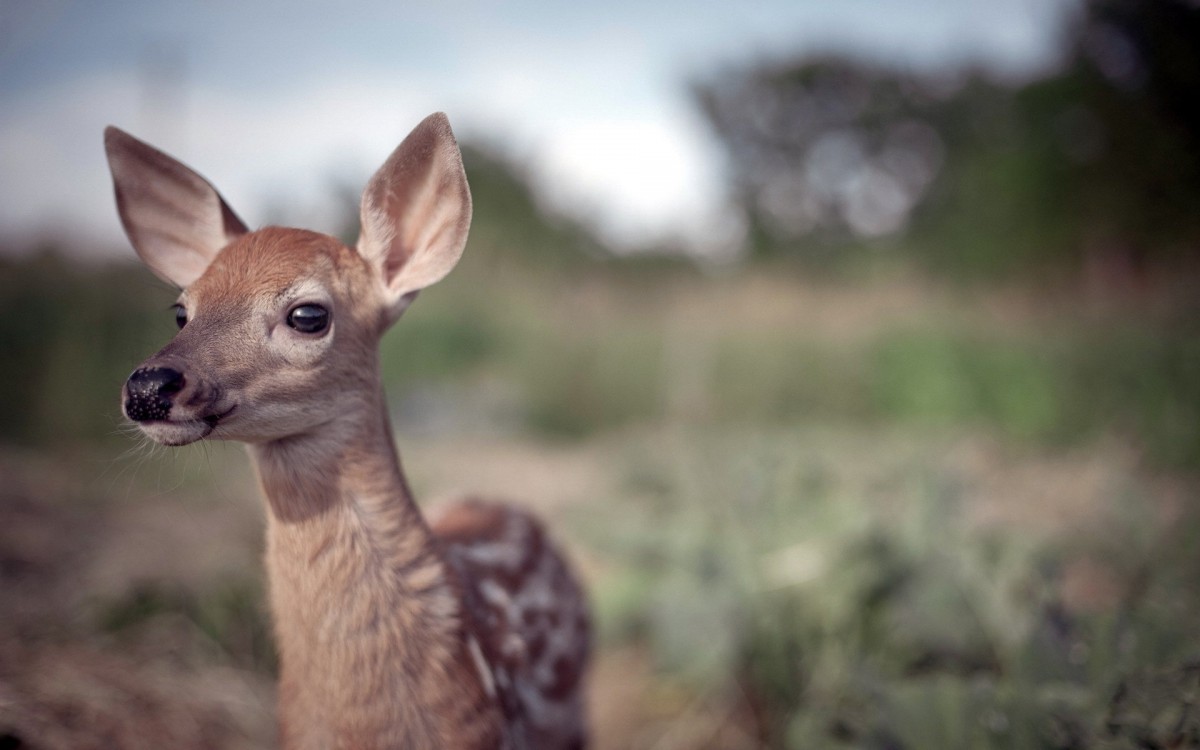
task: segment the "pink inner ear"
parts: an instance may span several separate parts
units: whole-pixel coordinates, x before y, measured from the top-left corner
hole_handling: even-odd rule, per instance
[[[139,257],[161,278],[181,287],[186,287],[202,274],[215,255],[232,240],[248,231],[245,226],[210,183],[193,170],[162,152],[113,127],[105,130],[105,144],[122,224]]]
[[[384,271],[385,275],[385,280],[390,287],[395,281],[400,271],[406,264],[408,260],[408,255],[398,250],[389,254],[386,263]],[[399,247],[402,243],[398,242],[394,242],[393,245]]]
[[[470,195],[457,146],[444,115],[433,115],[418,125],[372,178],[364,192],[361,212],[363,231],[359,244],[360,252],[380,268],[389,289],[398,297],[423,288],[441,279],[453,268],[462,252],[470,222]]]

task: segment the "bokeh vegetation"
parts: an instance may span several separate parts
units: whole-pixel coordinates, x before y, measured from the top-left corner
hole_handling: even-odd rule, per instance
[[[916,71],[835,55],[760,62],[722,72],[696,85],[696,97],[727,152],[733,195],[749,216],[756,254],[791,254],[816,266],[845,262],[846,256],[864,252],[862,239],[890,235],[907,227],[913,241],[900,248],[936,271],[976,277],[1004,274],[1108,272],[1134,278],[1165,262],[1195,266],[1200,224],[1195,208],[1200,192],[1200,115],[1195,94],[1200,62],[1195,50],[1200,24],[1194,5],[1182,1],[1096,0],[1082,3],[1062,29],[1062,58],[1057,69],[1029,80],[1010,80],[983,69]]]
[[[579,222],[545,214],[526,176],[495,149],[464,149],[477,212],[461,267],[418,301],[384,343],[383,368],[399,435],[418,489],[438,490],[490,461],[510,467],[516,493],[552,486],[571,498],[542,508],[590,583],[600,627],[596,723],[601,748],[1200,748],[1200,508],[1200,294],[1196,294],[1200,186],[1200,11],[1189,3],[1095,0],[1066,23],[1060,66],[1032,80],[1010,81],[981,70],[915,72],[835,57],[753,63],[706,77],[694,90],[729,155],[731,195],[748,215],[747,257],[715,272],[676,257],[616,257]],[[131,259],[98,266],[52,247],[0,256],[0,509],[0,626],[0,680],[57,695],[33,655],[77,644],[171,668],[220,667],[247,690],[274,670],[256,561],[258,528],[245,515],[254,486],[239,452],[209,446],[128,456],[116,396],[130,368],[172,335],[172,293]],[[124,577],[111,572],[122,529],[146,527],[178,544]],[[199,732],[196,746],[256,744],[236,708],[222,703],[221,734]],[[221,558],[206,575],[168,575],[166,560],[188,570],[206,552]],[[513,456],[511,444],[563,459],[558,470]],[[151,523],[177,505],[186,529]],[[0,708],[0,744],[9,741],[13,715]],[[166,717],[159,694],[136,698]],[[438,475],[439,449],[454,469]],[[177,734],[159,746],[189,746]]]

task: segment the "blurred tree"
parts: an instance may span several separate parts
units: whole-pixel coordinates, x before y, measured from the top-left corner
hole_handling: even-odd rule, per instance
[[[1196,254],[1200,237],[1200,85],[1200,4],[1183,0],[1092,0],[1067,31],[1071,52],[1067,70],[1059,76],[1077,93],[1078,104],[1059,115],[1058,128],[1065,152],[1075,160],[1073,211],[1080,225],[1074,229],[1092,260],[1107,258],[1137,267],[1183,253]]]
[[[868,63],[832,56],[778,65],[763,65],[744,71],[732,71],[696,88],[698,102],[727,150],[735,197],[748,215],[756,252],[773,255],[791,247],[795,236],[837,241],[853,235],[873,236],[896,231],[906,223],[910,210],[922,197],[941,164],[942,140],[923,115],[939,92],[922,78]]]
[[[833,260],[862,238],[908,233],[906,247],[936,268],[985,273],[1056,264],[1128,276],[1150,264],[1195,259],[1200,239],[1200,7],[1187,0],[1089,0],[1063,25],[1064,56],[1056,69],[1028,82],[1001,81],[978,69],[942,74],[918,73],[840,57],[816,57],[729,70],[695,87],[696,99],[727,153],[733,196],[750,218],[752,252],[759,257],[788,254],[812,260]]]

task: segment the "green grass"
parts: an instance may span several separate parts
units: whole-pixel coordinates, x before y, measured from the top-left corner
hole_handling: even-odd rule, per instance
[[[265,592],[257,580],[249,578],[213,582],[197,591],[180,586],[167,587],[150,583],[138,585],[117,599],[93,603],[95,630],[129,641],[146,638],[149,628],[166,621],[183,622],[192,641],[202,643],[210,658],[245,669],[274,674],[277,669],[277,658],[266,607]]]
[[[1191,715],[1200,650],[1192,625],[1200,615],[1200,593],[1182,572],[1200,569],[1196,518],[1166,531],[1155,522],[1145,498],[1119,493],[1096,499],[1098,515],[1111,502],[1117,517],[1074,539],[1053,539],[1027,528],[977,529],[967,522],[968,489],[957,472],[939,462],[934,445],[921,452],[866,438],[860,467],[845,464],[846,446],[821,445],[822,432],[750,431],[728,436],[667,440],[663,452],[632,445],[627,492],[604,509],[583,509],[575,527],[607,560],[620,562],[595,592],[607,640],[647,643],[662,670],[695,688],[732,682],[747,696],[765,747],[971,748],[1167,747],[1175,736],[1199,737],[1200,717]],[[1108,562],[1122,599],[1095,611],[1067,608],[1062,595],[1064,567],[1090,553]],[[1186,694],[1162,690],[1129,721],[1120,720],[1123,683],[1147,675],[1165,685],[1185,685]]]
[[[619,295],[592,320],[562,308],[562,295],[532,294],[522,281],[496,285],[485,309],[454,289],[436,303],[439,311],[421,318],[415,313],[392,338],[406,343],[400,356],[385,357],[385,372],[397,390],[416,375],[462,381],[483,375],[509,383],[520,396],[525,428],[546,436],[576,438],[631,424],[656,424],[678,419],[701,424],[788,424],[799,422],[909,425],[920,428],[961,427],[994,431],[1011,442],[1047,448],[1117,437],[1135,442],[1155,465],[1186,468],[1200,466],[1200,331],[1191,326],[1169,326],[1131,320],[1061,321],[1014,331],[978,329],[954,320],[883,323],[873,335],[847,342],[831,341],[800,329],[740,330],[710,334],[701,324],[681,331],[663,308],[626,310]],[[619,275],[611,286],[622,288]]]

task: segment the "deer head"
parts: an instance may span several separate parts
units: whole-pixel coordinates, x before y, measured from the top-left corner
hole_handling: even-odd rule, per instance
[[[207,437],[262,443],[329,430],[340,422],[360,417],[378,392],[377,341],[422,289],[444,278],[461,256],[470,225],[471,201],[459,150],[446,117],[439,113],[428,117],[411,132],[369,181],[361,198],[361,235],[354,249],[329,236],[304,230],[268,227],[251,233],[208,181],[173,158],[111,126],[105,132],[105,144],[122,224],[139,257],[156,275],[182,289],[174,309],[180,330],[173,340],[134,371],[123,387],[123,412],[157,443],[180,446]]]

